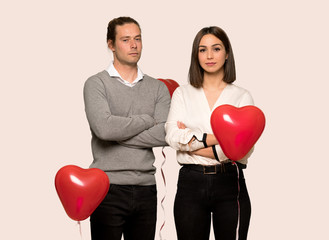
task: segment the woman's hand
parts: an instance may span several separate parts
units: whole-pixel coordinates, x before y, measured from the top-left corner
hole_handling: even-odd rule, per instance
[[[179,121],[177,121],[177,125],[179,129],[185,129],[186,127],[184,123]]]
[[[217,140],[213,134],[207,134],[207,138],[206,140],[207,146],[210,146],[219,144]],[[177,121],[177,125],[179,129],[185,129],[186,127],[184,123],[183,122]],[[194,137],[189,141],[188,145],[190,146],[191,144],[195,139],[195,137]]]
[[[177,121],[177,125],[179,129],[185,129],[186,127],[184,123],[179,121]],[[191,146],[191,144],[195,139],[195,137],[192,137],[192,138],[188,143],[189,146]]]

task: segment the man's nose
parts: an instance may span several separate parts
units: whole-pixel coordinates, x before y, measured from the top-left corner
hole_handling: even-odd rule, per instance
[[[136,41],[135,40],[131,40],[131,48],[136,48],[137,46]]]

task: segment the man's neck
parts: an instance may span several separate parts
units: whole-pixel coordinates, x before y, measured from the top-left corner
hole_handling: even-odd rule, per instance
[[[129,65],[125,64],[125,65],[114,62],[113,64],[115,68],[123,79],[131,83],[137,78],[138,72],[137,64],[131,65]]]

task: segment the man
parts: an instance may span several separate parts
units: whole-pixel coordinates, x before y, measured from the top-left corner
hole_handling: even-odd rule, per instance
[[[92,151],[94,160],[90,167],[99,168],[106,172],[110,181],[110,189],[104,200],[90,217],[92,239],[97,240],[101,239],[120,240],[123,234],[125,240],[154,240],[156,220],[157,201],[155,179],[155,169],[153,165],[155,158],[151,147],[166,146],[164,125],[166,121],[170,103],[170,95],[164,83],[149,76],[143,74],[137,64],[141,56],[142,46],[141,30],[139,24],[133,19],[129,17],[118,17],[109,22],[108,26],[107,41],[109,49],[113,52],[113,62],[109,68],[89,78],[85,83],[84,90],[85,109],[92,135]]]

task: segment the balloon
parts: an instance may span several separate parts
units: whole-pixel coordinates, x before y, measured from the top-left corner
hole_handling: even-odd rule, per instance
[[[61,168],[57,173],[55,179],[55,185],[57,193],[67,214],[71,219],[79,221],[83,220],[89,217],[102,201],[105,197],[108,191],[110,183],[109,184],[109,179],[105,172],[99,169],[95,168],[87,169],[83,169],[77,166],[72,165],[68,165]]]
[[[258,108],[254,106],[246,106],[239,108],[235,107],[231,105],[221,105],[214,110],[211,116],[211,125],[213,132],[221,147],[225,155],[230,159],[234,161],[241,160],[251,149],[257,141],[261,135],[265,127],[265,116],[263,112]]]
[[[171,98],[172,96],[172,95],[176,88],[179,87],[179,84],[175,81],[171,79],[163,79],[159,78],[158,80],[159,80],[165,83],[169,91]]]

